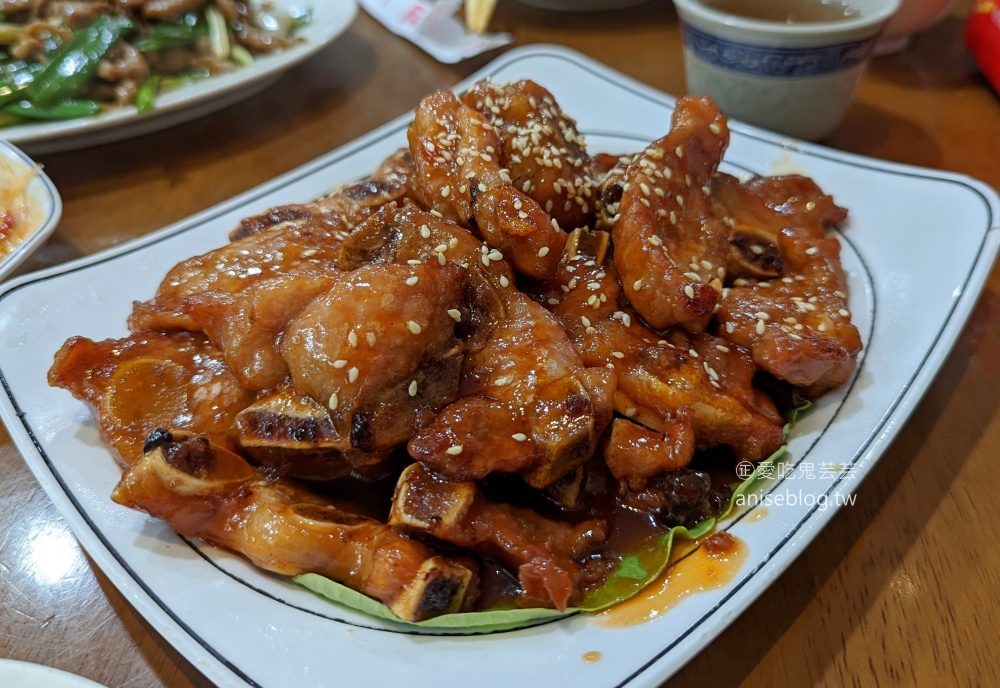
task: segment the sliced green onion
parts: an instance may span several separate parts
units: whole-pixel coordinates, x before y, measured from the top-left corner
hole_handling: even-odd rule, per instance
[[[208,34],[212,51],[216,58],[224,60],[229,58],[231,50],[231,45],[229,37],[229,30],[227,22],[219,10],[214,7],[209,7],[205,10],[205,14],[208,25]]]
[[[160,76],[153,76],[148,79],[137,89],[135,97],[134,103],[139,113],[147,112],[153,108],[155,103],[155,99],[158,92],[161,80]]]
[[[24,25],[5,23],[0,23],[0,45],[10,45],[15,43],[22,39],[24,29]]]
[[[250,52],[243,46],[239,44],[233,44],[230,53],[230,59],[237,65],[241,67],[250,67],[255,63],[254,58]]]

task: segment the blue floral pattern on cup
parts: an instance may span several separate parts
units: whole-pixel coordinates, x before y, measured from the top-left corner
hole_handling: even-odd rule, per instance
[[[861,63],[868,58],[878,36],[832,46],[801,48],[781,48],[758,46],[731,41],[707,34],[684,22],[682,26],[686,46],[702,59],[718,67],[739,72],[766,77],[814,77],[850,68]]]

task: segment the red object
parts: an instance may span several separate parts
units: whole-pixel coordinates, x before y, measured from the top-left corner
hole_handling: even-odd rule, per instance
[[[971,8],[965,29],[964,37],[965,45],[995,90],[1000,91],[1000,0],[975,0]]]

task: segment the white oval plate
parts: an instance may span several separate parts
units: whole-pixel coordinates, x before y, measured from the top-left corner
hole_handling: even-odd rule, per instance
[[[150,133],[209,114],[257,93],[294,66],[310,57],[334,41],[352,23],[357,11],[356,0],[276,0],[279,6],[304,6],[312,8],[312,20],[297,33],[304,40],[286,50],[257,57],[253,65],[227,74],[219,75],[158,95],[154,109],[141,114],[132,106],[111,110],[94,117],[57,122],[41,122],[0,128],[0,139],[5,139],[34,154],[53,152],[102,144]]]
[[[40,170],[29,184],[26,192],[30,213],[29,220],[34,226],[24,234],[22,242],[16,249],[9,254],[0,258],[0,280],[8,275],[33,252],[44,243],[58,225],[62,211],[61,199],[55,186],[44,172]],[[26,154],[7,142],[0,140],[0,156],[20,167],[31,170],[36,164]],[[6,183],[5,179],[0,179],[0,188]]]
[[[12,688],[104,688],[102,685],[80,676],[42,665],[21,661],[5,659],[0,659],[0,686]]]
[[[29,466],[96,563],[151,625],[218,686],[278,688],[405,685],[420,688],[507,688],[511,685],[552,685],[596,688],[658,686],[752,603],[817,534],[885,451],[937,374],[976,302],[1000,247],[1000,199],[989,187],[968,177],[881,162],[792,141],[735,122],[726,169],[767,174],[794,170],[809,174],[851,212],[841,234],[853,313],[867,347],[854,380],[823,399],[797,426],[789,450],[794,471],[765,485],[773,507],[743,511],[721,525],[744,542],[748,558],[728,585],[684,598],[656,620],[636,626],[613,629],[592,616],[579,615],[526,629],[475,636],[417,634],[409,627],[378,621],[332,604],[281,578],[260,572],[236,556],[181,539],[161,523],[113,504],[108,497],[121,475],[83,404],[44,383],[54,352],[72,334],[99,339],[122,336],[133,299],[149,298],[172,263],[223,244],[240,219],[275,205],[308,201],[372,170],[386,156],[405,143],[409,114],[272,182],[132,244],[17,280],[0,292],[0,415]],[[578,54],[556,47],[541,46],[511,51],[472,77],[508,81],[529,77],[548,87],[589,138],[591,150],[635,151],[667,130],[674,99]]]

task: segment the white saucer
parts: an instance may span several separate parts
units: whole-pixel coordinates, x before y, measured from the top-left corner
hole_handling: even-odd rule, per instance
[[[0,659],[0,686],[7,688],[106,688],[102,685],[85,678],[53,668],[28,662],[6,659]]]

